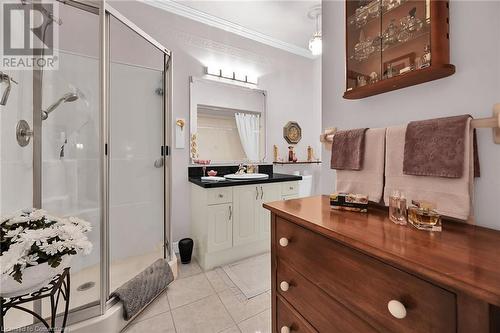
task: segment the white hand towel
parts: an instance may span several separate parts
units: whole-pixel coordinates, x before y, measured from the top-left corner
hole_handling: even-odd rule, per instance
[[[368,129],[365,134],[365,144],[363,165],[362,169],[358,171],[350,170],[336,170],[336,192],[354,193],[367,195],[369,200],[375,202],[379,203],[382,199],[384,184],[384,157],[386,128],[377,128],[375,129]]]
[[[397,190],[402,192],[406,195],[409,205],[414,200],[423,200],[435,203],[437,206],[437,211],[442,215],[472,222],[473,211],[472,207],[474,178],[473,137],[469,119],[466,130],[464,170],[461,178],[453,178],[407,175],[403,174],[403,166],[406,125],[395,127],[387,128],[386,137],[386,162],[384,198],[387,204],[389,201],[389,197],[393,191]]]

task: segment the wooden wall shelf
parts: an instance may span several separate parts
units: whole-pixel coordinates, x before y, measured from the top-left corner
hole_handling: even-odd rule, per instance
[[[416,71],[413,71],[380,81],[375,84],[368,85],[350,90],[345,92],[343,96],[346,99],[359,99],[411,86],[439,79],[449,76],[455,73],[455,66],[451,64],[446,64],[444,65],[434,65],[430,67]]]
[[[320,164],[323,162],[321,161],[299,161],[295,162],[281,161],[274,161],[273,164],[278,165],[292,165],[309,164]]]

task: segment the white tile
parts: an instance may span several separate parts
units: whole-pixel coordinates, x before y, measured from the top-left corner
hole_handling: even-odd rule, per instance
[[[194,258],[192,258],[191,262],[188,264],[182,264],[179,258],[179,262],[178,266],[179,270],[179,274],[178,279],[180,279],[188,277],[202,273],[202,269],[201,268]]]
[[[227,329],[220,332],[221,333],[241,333],[240,328],[239,330],[238,326],[234,326],[232,327],[231,327]]]
[[[230,328],[234,326],[234,323],[230,316],[217,296],[218,295],[212,295],[196,302],[173,310],[172,313],[177,333],[216,333]]]
[[[200,274],[193,276],[182,279],[176,280],[168,287],[167,294],[170,306],[173,309],[196,301],[211,295],[215,295],[215,292],[208,281],[204,274]]]
[[[124,331],[127,333],[143,333],[147,332],[162,333],[175,333],[176,331],[173,322],[172,317],[170,312],[165,312],[151,318],[135,323],[135,322]]]
[[[237,288],[224,271],[219,267],[218,268],[205,272],[205,274],[207,278],[216,292],[220,292],[229,288]]]
[[[163,292],[162,294],[157,297],[153,303],[152,303],[145,309],[143,311],[138,317],[134,319],[134,322],[139,322],[153,317],[159,314],[166,312],[168,312],[170,309],[167,297],[167,292]]]
[[[238,324],[238,326],[242,333],[271,333],[271,309],[265,311]]]
[[[267,292],[257,296],[250,299],[246,299],[240,292],[235,294],[235,290],[227,289],[218,294],[224,305],[228,310],[235,322],[238,323],[242,322],[244,320],[254,316],[271,307],[270,298],[269,294]]]

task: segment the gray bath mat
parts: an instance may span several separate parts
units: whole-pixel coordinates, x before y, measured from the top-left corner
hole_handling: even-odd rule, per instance
[[[249,299],[259,295],[271,289],[271,260],[270,253],[266,253],[261,255],[249,258],[232,264],[226,265],[222,267],[224,271],[231,280],[241,291],[247,299]]]
[[[147,305],[167,287],[174,279],[173,273],[166,259],[159,259],[132,279],[114,291],[111,295],[111,297],[115,296],[123,303],[125,320],[129,320],[131,318]]]

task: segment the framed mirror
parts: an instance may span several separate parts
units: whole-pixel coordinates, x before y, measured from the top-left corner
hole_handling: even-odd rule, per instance
[[[190,155],[192,164],[200,164],[207,160],[212,164],[257,163],[263,161],[266,155],[266,91],[202,78],[190,78]]]

